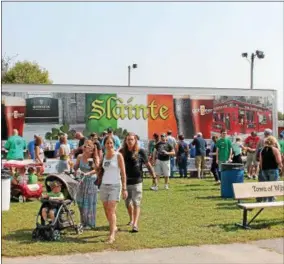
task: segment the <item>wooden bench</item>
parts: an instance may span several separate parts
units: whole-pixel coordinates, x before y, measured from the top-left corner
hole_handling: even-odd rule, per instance
[[[243,183],[234,183],[233,185],[234,195],[238,202],[237,206],[243,209],[243,219],[242,224],[235,224],[242,227],[246,229],[250,229],[250,225],[256,218],[265,208],[280,207],[284,207],[284,201],[264,202],[249,202],[245,203],[240,200],[255,198],[264,198],[276,196],[284,196],[284,181],[271,181],[269,182]],[[248,223],[248,211],[252,211],[254,209],[260,209],[252,218]]]

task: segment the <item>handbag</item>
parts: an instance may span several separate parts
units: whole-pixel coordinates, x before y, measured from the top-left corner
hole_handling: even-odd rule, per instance
[[[98,168],[97,174],[97,178],[94,183],[96,186],[100,187],[100,186],[102,183],[102,179],[104,174],[104,170],[103,165],[104,155],[101,162]]]

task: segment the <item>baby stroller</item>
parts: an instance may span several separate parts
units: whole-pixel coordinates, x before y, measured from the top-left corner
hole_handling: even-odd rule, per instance
[[[25,175],[26,179],[27,180],[22,183],[14,184],[11,185],[11,198],[14,199],[18,200],[20,202],[24,202],[28,199],[33,198],[37,198],[37,199],[41,197],[43,188],[42,184],[39,183],[35,184],[27,184],[28,177],[29,176]],[[33,163],[29,163],[21,161],[12,161],[4,164],[4,168],[7,169],[15,168],[18,170],[22,170],[26,173],[27,168],[32,167],[37,165]]]
[[[42,199],[42,204],[38,213],[36,220],[36,227],[32,233],[32,238],[35,240],[41,240],[56,241],[60,240],[61,233],[60,235],[61,230],[68,228],[73,228],[77,234],[83,234],[83,226],[80,224],[76,224],[74,218],[75,212],[70,208],[73,201],[75,201],[78,187],[79,183],[66,174],[51,174],[46,177],[45,181],[46,191],[49,192],[51,191],[50,182],[57,181],[61,183],[61,191],[64,196],[64,200],[54,200]],[[46,225],[42,215],[42,210],[47,207],[56,208],[56,213],[53,221]]]

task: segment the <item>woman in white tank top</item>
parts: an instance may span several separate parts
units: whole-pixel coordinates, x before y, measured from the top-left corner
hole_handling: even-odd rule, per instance
[[[102,183],[100,189],[100,197],[103,203],[104,208],[107,219],[109,223],[110,229],[110,234],[107,243],[113,243],[115,240],[115,235],[118,230],[116,223],[116,206],[120,199],[121,190],[122,188],[122,194],[124,201],[127,197],[126,180],[125,166],[123,156],[119,153],[114,151],[114,140],[112,136],[107,136],[104,141],[104,145],[106,152],[101,165],[104,171],[102,179]]]

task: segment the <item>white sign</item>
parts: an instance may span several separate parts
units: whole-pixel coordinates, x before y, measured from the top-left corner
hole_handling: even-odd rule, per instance
[[[59,160],[57,159],[47,159],[45,163],[44,164],[44,173],[47,174],[51,174],[56,173],[54,174],[58,173]]]

